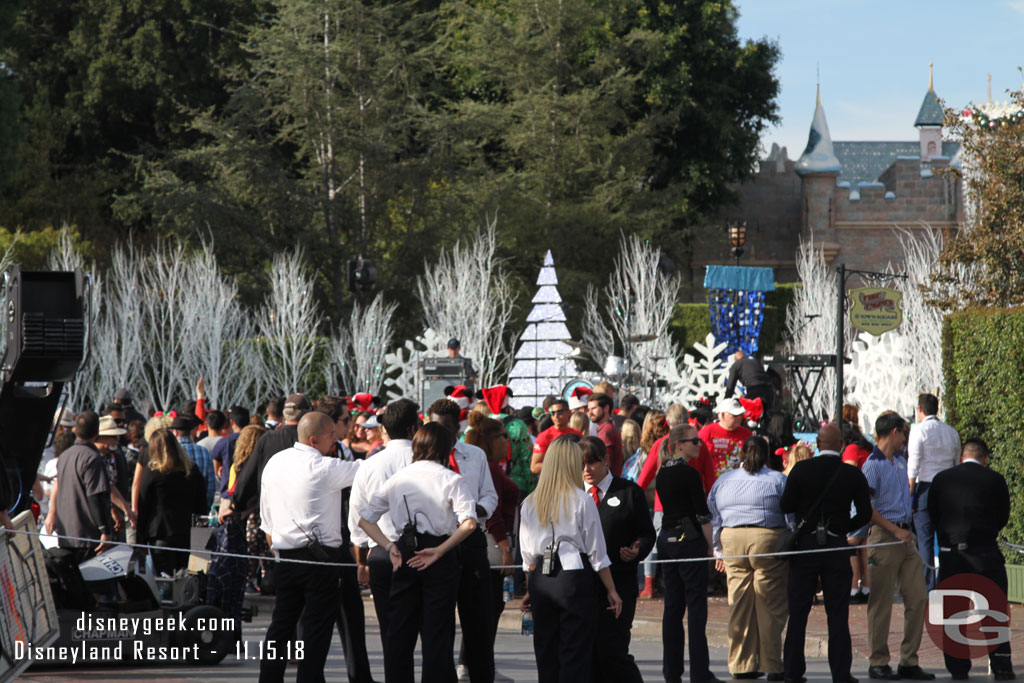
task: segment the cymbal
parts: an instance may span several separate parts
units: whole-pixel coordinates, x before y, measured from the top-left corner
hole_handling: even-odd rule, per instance
[[[638,334],[626,338],[626,342],[648,342],[657,340],[657,335],[649,334]]]

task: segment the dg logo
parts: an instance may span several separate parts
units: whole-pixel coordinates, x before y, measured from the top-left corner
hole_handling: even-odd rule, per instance
[[[986,656],[1001,644],[1010,641],[1010,620],[1007,596],[992,580],[977,574],[966,573],[953,576],[940,583],[929,595],[926,622],[929,635],[937,647],[945,654],[962,659],[973,659]]]

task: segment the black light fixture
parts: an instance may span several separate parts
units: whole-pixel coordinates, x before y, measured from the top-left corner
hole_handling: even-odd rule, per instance
[[[736,260],[736,265],[739,266],[740,262],[740,258],[744,252],[744,247],[746,240],[746,226],[745,222],[732,223],[728,227],[728,234],[730,242],[732,246],[731,251]]]
[[[348,260],[348,289],[354,293],[365,293],[373,290],[377,283],[377,270],[370,259],[364,258],[357,258]]]

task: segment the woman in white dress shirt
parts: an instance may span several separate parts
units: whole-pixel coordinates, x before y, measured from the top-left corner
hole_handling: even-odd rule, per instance
[[[577,435],[556,438],[547,451],[536,490],[522,502],[520,540],[524,571],[528,572],[528,592],[523,605],[532,609],[534,620],[534,646],[540,683],[578,683],[591,680],[592,651],[598,620],[598,594],[594,575],[596,571],[608,594],[609,609],[618,617],[622,604],[613,584],[598,510],[592,498],[584,491],[582,477],[583,461]],[[546,556],[550,556],[548,572],[544,566]]]
[[[417,636],[422,640],[422,677],[424,681],[454,682],[456,678],[453,651],[456,606],[460,573],[457,558],[450,552],[476,530],[475,500],[460,475],[445,466],[454,445],[454,435],[440,423],[429,423],[419,428],[412,440],[413,462],[393,475],[367,502],[361,511],[360,525],[371,539],[388,552],[394,568],[389,603],[388,656],[385,660],[385,678],[390,683],[411,683],[414,679],[414,653]],[[392,544],[376,523],[386,512],[397,530],[406,530],[398,541]]]

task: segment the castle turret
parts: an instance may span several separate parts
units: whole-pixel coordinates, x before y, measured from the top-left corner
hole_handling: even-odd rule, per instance
[[[802,232],[804,239],[812,239],[824,248],[826,257],[830,260],[835,256],[839,248],[834,232],[832,211],[833,199],[836,187],[836,180],[841,170],[841,165],[835,154],[824,111],[821,102],[819,85],[815,111],[806,148],[794,166],[794,171],[801,176],[803,203]]]
[[[921,162],[931,161],[933,157],[942,155],[942,135],[943,111],[933,87],[933,63],[929,63],[929,86],[914,124],[919,129],[920,150]]]

